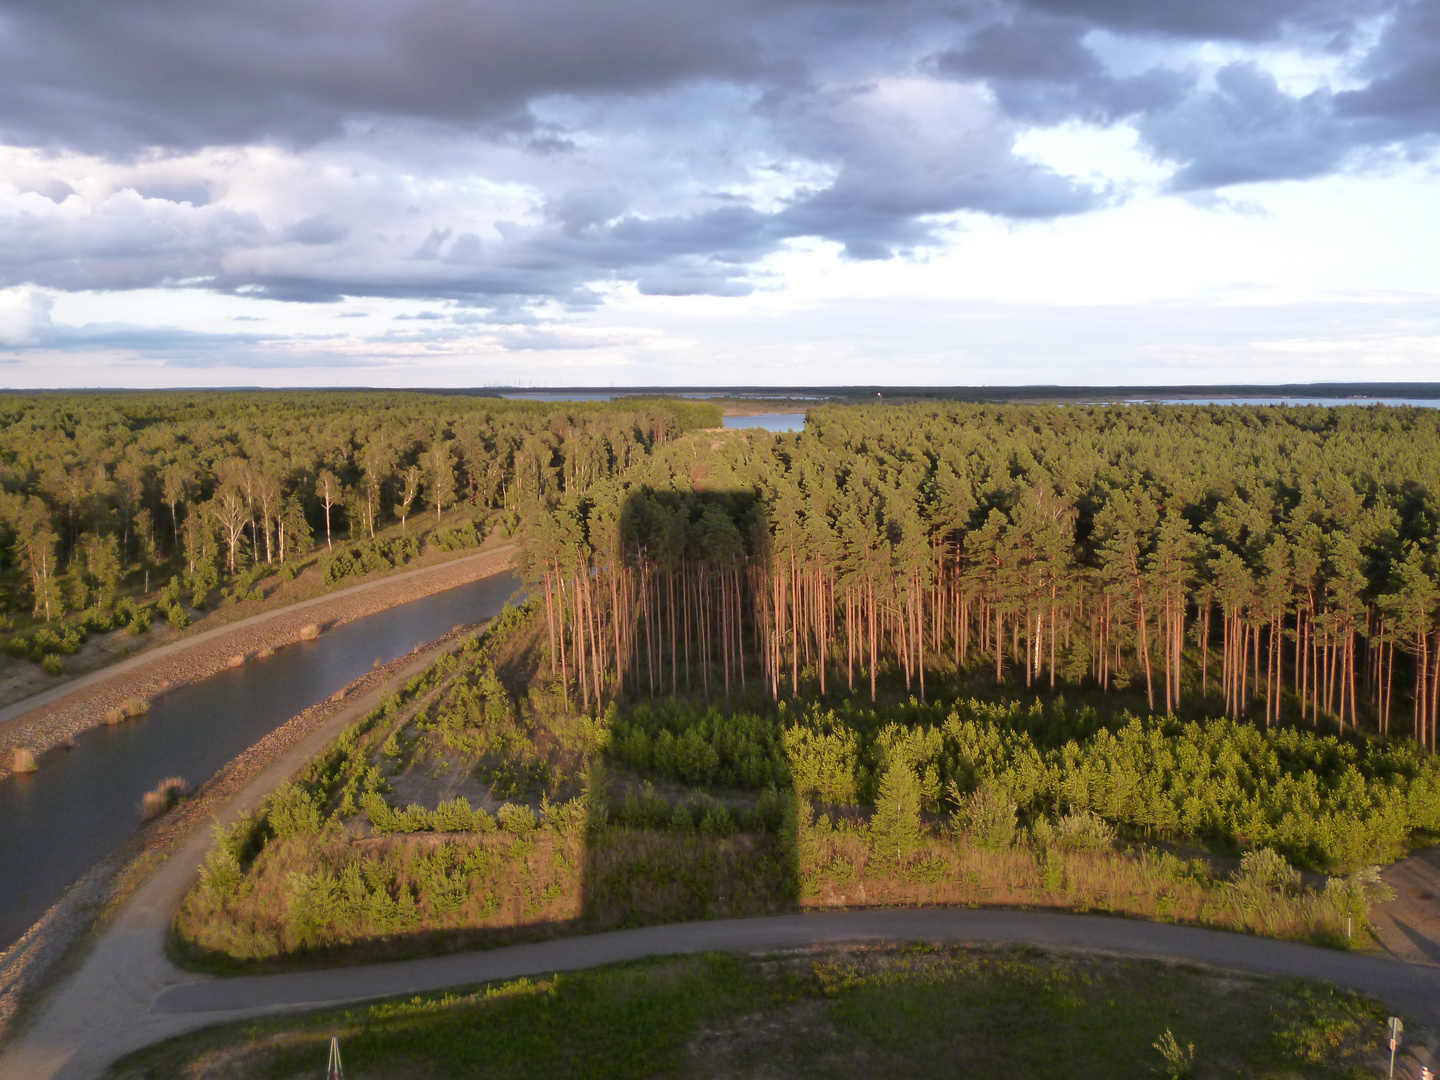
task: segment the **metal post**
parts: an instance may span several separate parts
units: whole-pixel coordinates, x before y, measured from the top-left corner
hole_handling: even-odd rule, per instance
[[[1389,1079],[1393,1080],[1395,1055],[1400,1036],[1403,1031],[1403,1023],[1399,1017],[1391,1016],[1388,1021],[1390,1058],[1389,1069]]]
[[[330,1044],[330,1049],[326,1080],[343,1080],[343,1069],[338,1041],[338,1037],[332,1037]]]

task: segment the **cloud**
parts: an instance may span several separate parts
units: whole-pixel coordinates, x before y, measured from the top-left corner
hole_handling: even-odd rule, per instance
[[[1386,12],[1394,5],[1384,0],[1169,0],[1159,3],[1148,0],[1021,0],[1024,7],[1037,12],[1079,19],[1090,25],[1121,33],[1156,34],[1184,40],[1267,42],[1295,33],[1310,35],[1335,48],[1342,47],[1355,31],[1356,24]]]
[[[525,105],[539,95],[649,92],[685,79],[746,77],[758,69],[756,49],[746,33],[755,6],[742,0],[623,0],[601,5],[573,0],[531,0],[525,4],[462,0],[318,0],[298,7],[283,0],[223,0],[199,5],[167,0],[138,0],[119,6],[103,0],[80,0],[62,5],[9,5],[0,42],[0,128],[16,143],[121,152],[139,145],[184,148],[280,139],[297,145],[340,134],[354,117],[406,117],[461,124],[526,125]]]
[[[1377,141],[1402,140],[1418,137],[1432,138],[1440,133],[1440,10],[1434,3],[1414,1],[1400,4],[1373,51],[1364,60],[1358,73],[1371,79],[1362,89],[1345,91],[1335,95],[1336,114],[1362,125],[1370,138]]]
[[[1193,75],[1161,66],[1125,77],[1114,76],[1084,40],[1094,27],[1078,19],[1051,19],[1028,16],[1012,22],[992,23],[980,29],[962,46],[938,53],[932,60],[940,73],[958,79],[983,79],[991,87],[1004,114],[1039,124],[1057,124],[1075,120],[1110,125],[1133,115],[1171,109],[1184,99],[1195,83]]]
[[[1332,115],[1330,93],[1319,90],[1299,98],[1282,93],[1274,77],[1248,62],[1224,66],[1215,75],[1215,91],[1190,99],[1172,110],[1138,120],[1137,128],[1157,154],[1179,165],[1170,185],[1174,191],[1204,190],[1253,181],[1310,178],[1332,172],[1344,161],[1354,145],[1341,123]]]
[[[54,298],[30,285],[0,289],[0,346],[38,346],[52,335],[51,311]]]
[[[0,285],[74,291],[177,287],[308,303],[372,296],[497,308],[519,323],[535,305],[593,309],[613,286],[633,284],[641,295],[741,297],[775,285],[758,267],[796,243],[830,243],[852,261],[906,257],[951,243],[964,214],[1038,223],[1112,207],[1136,189],[1126,176],[1067,176],[1015,150],[1027,130],[1076,125],[1138,133],[1139,151],[1164,164],[1163,189],[1199,198],[1237,184],[1313,178],[1397,155],[1430,153],[1440,124],[1440,10],[1417,0],[1003,0],[960,6],[929,0],[858,6],[846,0],[533,0],[323,0],[299,6],[279,0],[136,0],[122,5],[79,0],[64,4],[7,4],[0,12],[0,186]]]

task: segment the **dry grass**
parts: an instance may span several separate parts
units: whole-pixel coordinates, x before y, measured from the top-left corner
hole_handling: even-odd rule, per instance
[[[312,623],[301,627],[299,634],[299,639],[303,641],[308,641],[315,640],[320,634],[320,625]]]
[[[819,908],[877,906],[994,906],[1106,912],[1150,919],[1208,925],[1283,938],[1337,944],[1343,940],[1344,918],[1317,893],[1246,889],[1211,880],[1204,867],[1144,848],[1136,851],[1040,849],[1027,844],[987,851],[958,836],[928,837],[901,863],[878,860],[866,838],[847,829],[833,827],[823,818],[801,833],[799,868],[802,907]]]
[[[246,657],[242,654],[237,654],[231,656],[228,660],[228,667],[233,668],[237,668],[241,666],[245,663]]]
[[[110,709],[105,713],[104,722],[108,725],[118,725],[126,720],[143,715],[148,712],[151,706],[148,700],[137,697],[131,697],[121,705]]]
[[[299,953],[320,954],[344,948],[346,960],[383,958],[470,944],[511,940],[520,932],[550,933],[572,925],[581,913],[582,840],[543,829],[521,836],[503,832],[380,836],[356,840],[333,828],[318,835],[298,835],[269,843],[245,874],[246,888],[236,890],[220,870],[208,867],[181,905],[175,925],[179,941],[192,955],[219,964],[271,962]]]
[[[12,770],[16,773],[26,773],[35,772],[38,768],[35,754],[30,748],[20,747],[13,752],[12,763]]]
[[[689,831],[607,828],[594,837],[586,854],[584,922],[589,930],[689,920],[751,916],[793,910],[793,874],[787,869],[780,839],[774,835],[742,834],[713,839]]]
[[[164,778],[154,789],[144,794],[142,802],[142,820],[149,821],[161,815],[173,806],[186,793],[187,785],[181,777]]]

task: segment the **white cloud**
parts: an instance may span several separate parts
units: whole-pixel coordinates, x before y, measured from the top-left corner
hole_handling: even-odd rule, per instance
[[[52,327],[51,312],[54,301],[50,295],[32,286],[21,286],[0,289],[0,346],[32,346],[41,344],[48,337]]]

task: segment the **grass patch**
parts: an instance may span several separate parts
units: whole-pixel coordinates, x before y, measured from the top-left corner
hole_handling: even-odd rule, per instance
[[[1385,1009],[1360,995],[1311,981],[1269,979],[1147,961],[1043,953],[1025,948],[978,949],[916,945],[858,947],[750,956],[719,954],[638,962],[574,974],[521,980],[361,1007],[214,1028],[139,1051],[112,1067],[110,1080],[320,1075],[332,1035],[339,1037],[350,1076],[524,1078],[779,1075],[790,1077],[1105,1078],[1168,1074],[1166,1047],[1193,1048],[1193,1077],[1324,1078],[1380,1074]]]
[[[182,777],[169,777],[160,781],[154,789],[145,793],[142,800],[141,821],[150,821],[166,812],[185,796],[188,786]]]

